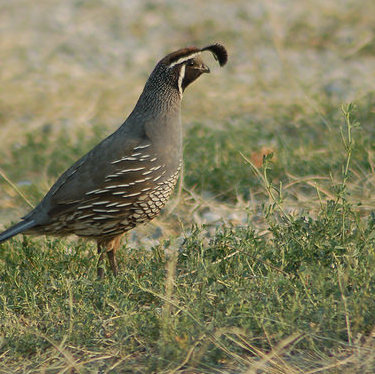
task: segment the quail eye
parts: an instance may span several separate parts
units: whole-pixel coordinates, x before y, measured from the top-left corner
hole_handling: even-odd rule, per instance
[[[187,66],[194,66],[194,61],[193,60],[189,60],[187,63]]]

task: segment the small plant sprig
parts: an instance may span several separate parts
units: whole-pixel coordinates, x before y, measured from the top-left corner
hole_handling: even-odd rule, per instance
[[[345,123],[345,128],[342,126],[340,130],[342,142],[346,153],[346,157],[345,162],[343,167],[342,178],[342,182],[339,186],[337,193],[338,203],[339,199],[344,200],[347,193],[347,182],[350,176],[350,166],[353,149],[355,142],[352,133],[354,129],[360,127],[360,123],[352,118],[357,107],[352,103],[348,103],[350,104],[342,105],[341,109],[344,117]]]
[[[2,169],[0,169],[0,175],[11,188],[29,205],[29,207],[33,209],[35,207],[25,195],[17,186],[16,184],[11,181]]]
[[[274,212],[276,207],[289,222],[290,218],[289,216],[285,211],[282,206],[283,201],[282,190],[282,184],[281,180],[278,188],[273,184],[271,178],[270,180],[269,172],[271,168],[273,153],[263,155],[263,160],[261,168],[256,167],[252,161],[246,157],[241,153],[241,155],[244,159],[252,168],[255,173],[259,178],[269,197],[270,204],[267,206],[266,213],[266,218]]]
[[[342,174],[342,182],[336,188],[336,198],[335,205],[337,209],[341,204],[342,212],[342,216],[341,239],[343,243],[345,242],[346,230],[346,224],[345,226],[347,210],[350,210],[350,205],[347,200],[347,197],[349,193],[347,189],[347,183],[350,176],[350,165],[352,157],[352,154],[355,142],[353,136],[353,130],[360,127],[360,123],[352,118],[357,107],[352,103],[348,103],[350,104],[342,105],[341,109],[344,117],[345,123],[345,127],[341,125],[340,132],[342,141],[345,151],[345,160],[343,165]]]

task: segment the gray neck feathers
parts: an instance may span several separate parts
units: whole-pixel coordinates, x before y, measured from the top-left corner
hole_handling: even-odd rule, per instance
[[[138,101],[133,111],[120,129],[133,132],[140,134],[144,134],[152,141],[154,148],[158,150],[159,156],[163,155],[175,155],[171,158],[174,163],[179,161],[181,157],[182,149],[181,106],[181,97],[178,88],[178,76],[173,76],[170,71],[162,69],[158,65],[150,76]]]
[[[181,106],[181,97],[178,88],[177,81],[178,77],[170,76],[167,71],[162,70],[157,66],[154,71],[150,76],[136,105],[133,112],[138,113],[150,118],[153,118],[179,115]]]

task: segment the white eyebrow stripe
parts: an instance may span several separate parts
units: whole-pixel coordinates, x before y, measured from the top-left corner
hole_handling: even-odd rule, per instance
[[[170,64],[168,68],[170,68],[174,67],[174,66],[189,60],[201,54],[201,52],[200,51],[191,54],[187,56],[182,57],[179,59]]]

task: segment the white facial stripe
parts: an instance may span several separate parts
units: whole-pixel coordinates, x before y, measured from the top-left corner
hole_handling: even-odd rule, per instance
[[[174,67],[175,65],[180,64],[199,55],[202,53],[200,51],[191,54],[187,56],[182,57],[176,61],[170,64],[169,67],[170,68]]]
[[[185,65],[182,65],[179,73],[178,83],[178,87],[181,98],[183,93],[182,84],[185,74],[185,72],[186,68]]]

